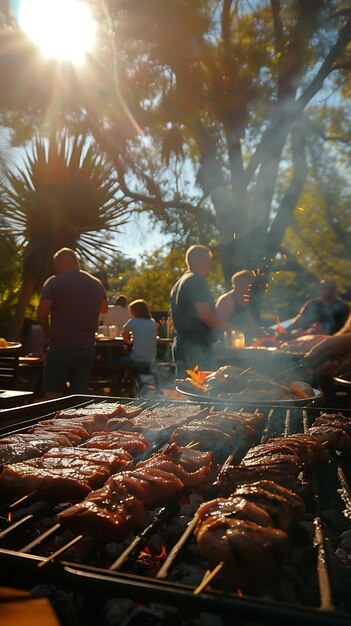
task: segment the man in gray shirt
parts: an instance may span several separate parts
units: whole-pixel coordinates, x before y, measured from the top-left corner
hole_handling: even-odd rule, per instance
[[[75,251],[69,248],[62,248],[54,254],[54,262],[57,273],[46,280],[43,287],[37,313],[37,320],[44,330],[49,344],[44,370],[44,390],[47,399],[63,396],[67,391],[67,383],[69,383],[69,392],[73,394],[83,394],[88,392],[88,385],[95,356],[95,334],[98,324],[99,314],[107,311],[108,305],[105,291],[101,281],[81,269]]]

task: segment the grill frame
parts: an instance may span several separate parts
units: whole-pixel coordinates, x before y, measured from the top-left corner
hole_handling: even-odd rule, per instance
[[[179,607],[186,606],[190,609],[213,612],[224,617],[232,617],[234,611],[236,616],[247,620],[254,619],[266,624],[281,624],[283,619],[286,624],[296,624],[297,618],[306,625],[350,626],[351,615],[325,610],[316,607],[298,606],[273,600],[263,600],[248,596],[239,597],[235,595],[213,589],[204,591],[198,595],[193,595],[194,587],[175,582],[108,570],[101,568],[60,559],[60,561],[48,564],[43,570],[44,580],[67,584],[82,591],[100,590],[104,593],[146,601],[154,601]],[[0,429],[0,438],[13,432],[22,432],[35,423],[53,416],[57,410],[65,408],[78,408],[98,402],[107,403],[118,402],[125,405],[138,403],[135,398],[115,398],[103,396],[69,396],[64,398],[1,411],[6,414]],[[276,413],[284,413],[284,431],[290,430],[292,420],[299,418],[305,426],[317,415],[324,411],[331,411],[333,409],[313,406],[306,407],[274,406],[270,407],[262,407],[262,411],[267,413],[265,430],[261,434],[263,438],[274,433],[274,423],[271,431],[273,417],[276,418]],[[0,547],[0,562],[17,580],[38,575],[37,563],[45,557],[13,550],[8,550]],[[146,408],[155,404],[155,397],[143,402]],[[180,401],[171,401],[172,404],[189,406],[190,402]],[[170,404],[170,400],[164,400],[162,404]],[[222,401],[218,408],[223,409]],[[245,409],[253,408],[245,405]]]

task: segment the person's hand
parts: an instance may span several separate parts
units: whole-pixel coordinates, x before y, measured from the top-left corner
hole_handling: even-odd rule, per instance
[[[337,335],[328,337],[317,344],[306,354],[305,358],[310,367],[313,367],[319,375],[328,376],[337,376],[351,371],[351,336]]]
[[[351,354],[349,354],[348,358],[344,358],[328,357],[322,364],[317,367],[316,371],[318,375],[332,377],[344,375],[351,372]]]

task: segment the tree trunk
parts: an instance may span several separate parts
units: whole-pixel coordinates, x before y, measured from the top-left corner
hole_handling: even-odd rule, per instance
[[[9,332],[9,340],[18,341],[20,340],[26,313],[28,306],[32,297],[35,292],[35,280],[27,272],[23,279],[22,287],[20,292],[19,299],[16,306],[14,315],[10,323]]]

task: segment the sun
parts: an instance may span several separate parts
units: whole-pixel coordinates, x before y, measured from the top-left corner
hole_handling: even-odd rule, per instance
[[[38,47],[44,56],[62,61],[69,61],[76,65],[84,61],[86,53],[93,49],[94,45],[96,26],[89,7],[79,0],[22,0],[19,10],[18,19],[21,28]]]

